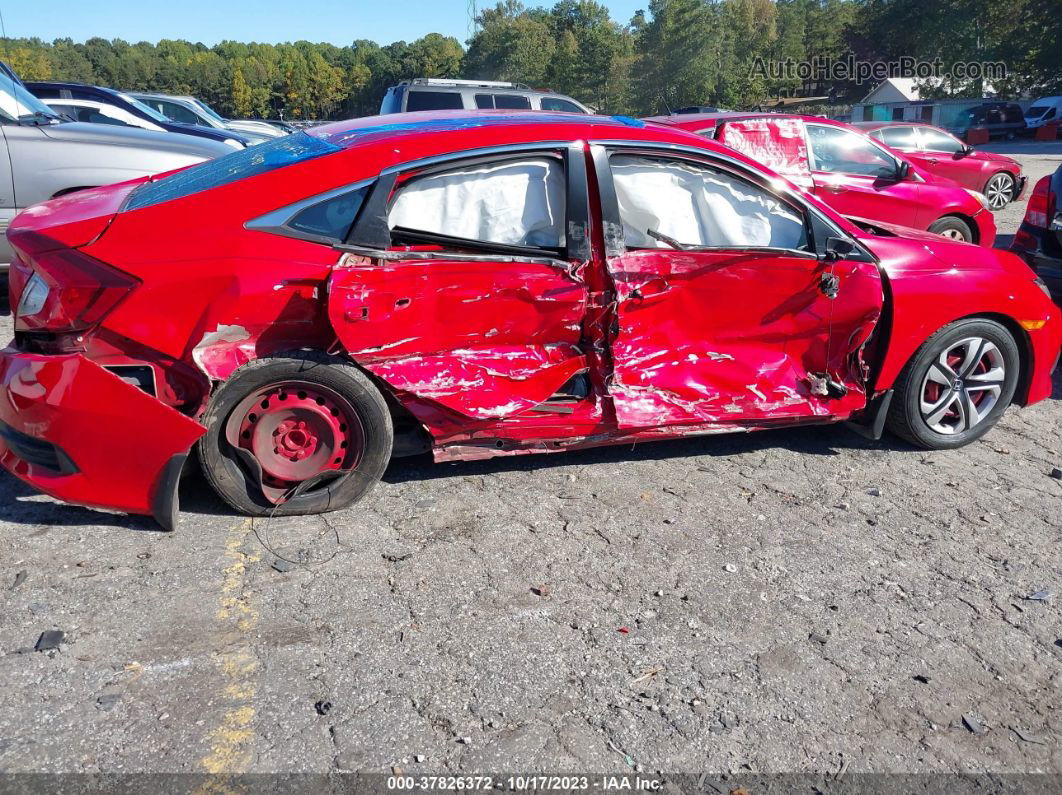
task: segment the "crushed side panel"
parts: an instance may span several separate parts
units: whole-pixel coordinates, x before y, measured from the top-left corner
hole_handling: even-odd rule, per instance
[[[392,387],[399,395],[428,405],[409,406],[418,418],[431,417],[431,404],[474,420],[503,418],[520,413],[544,401],[577,372],[586,368],[586,360],[579,343],[587,299],[586,287],[566,269],[550,264],[529,262],[434,260],[383,261],[376,265],[354,257],[335,269],[329,287],[329,316],[341,344],[353,358]]]
[[[872,329],[880,310],[880,283],[873,277],[864,289],[879,291],[877,300],[854,294],[830,301],[818,290],[822,266],[814,260],[723,252],[677,252],[635,251],[611,262],[619,294],[618,330],[611,344],[615,368],[609,389],[621,428],[712,423],[735,425],[797,419],[822,419],[845,416],[866,405],[862,381],[851,377],[852,361]],[[852,388],[840,399],[817,394],[812,374],[827,370]],[[842,307],[842,322],[834,324],[833,339],[827,333],[834,307]]]

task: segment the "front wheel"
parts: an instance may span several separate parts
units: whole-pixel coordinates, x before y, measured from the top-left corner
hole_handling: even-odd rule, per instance
[[[204,418],[207,432],[199,441],[200,460],[206,477],[222,499],[239,512],[254,515],[299,515],[337,510],[362,498],[380,478],[390,458],[393,439],[392,420],[383,396],[360,370],[345,360],[315,352],[297,352],[288,355],[258,359],[238,369],[213,395]]]
[[[974,242],[974,235],[969,225],[961,219],[953,216],[946,216],[935,221],[927,230],[931,233],[938,234],[949,239],[966,242]]]
[[[1010,332],[995,321],[970,319],[955,322],[938,331],[918,350],[899,376],[887,420],[887,427],[893,433],[920,447],[931,449],[951,449],[963,446],[981,437],[995,425],[1013,398],[1018,380],[1020,358],[1017,344]]]
[[[1000,210],[1012,200],[1016,183],[1014,178],[1010,173],[1002,172],[992,176],[986,184],[984,194],[988,201],[990,209],[994,211]]]

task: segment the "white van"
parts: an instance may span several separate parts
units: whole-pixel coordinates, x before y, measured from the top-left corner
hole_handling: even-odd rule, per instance
[[[1052,122],[1062,123],[1062,96],[1053,96],[1035,100],[1025,112],[1024,116],[1028,131],[1036,128]]]

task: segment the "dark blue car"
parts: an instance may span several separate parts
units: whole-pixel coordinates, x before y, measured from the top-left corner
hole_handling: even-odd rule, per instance
[[[237,132],[176,122],[129,95],[113,89],[76,83],[39,81],[24,83],[27,89],[42,100],[80,99],[100,102],[115,106],[171,132],[186,134],[224,142],[238,150],[250,144],[249,139]]]

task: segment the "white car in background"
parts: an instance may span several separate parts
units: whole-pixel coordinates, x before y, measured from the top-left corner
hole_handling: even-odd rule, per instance
[[[56,112],[65,116],[72,121],[133,127],[160,132],[165,132],[164,128],[150,121],[136,116],[121,108],[105,103],[92,100],[76,99],[44,99],[43,102]]]
[[[233,130],[251,138],[255,138],[257,143],[287,134],[275,126],[263,121],[249,120],[228,120],[223,118],[206,103],[192,96],[172,95],[149,93],[133,93],[134,97],[171,119],[178,122],[224,130]]]

